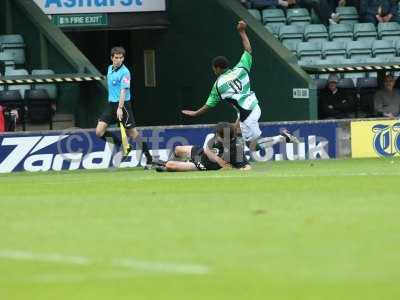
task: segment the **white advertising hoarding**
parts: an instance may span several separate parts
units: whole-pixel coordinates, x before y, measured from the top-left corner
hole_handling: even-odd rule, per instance
[[[156,11],[165,11],[166,7],[165,0],[34,0],[37,5],[43,10],[45,14],[64,14],[87,13],[101,13],[124,12],[133,12]]]

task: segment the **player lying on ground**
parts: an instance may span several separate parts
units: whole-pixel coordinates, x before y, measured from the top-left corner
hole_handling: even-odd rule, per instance
[[[217,125],[214,137],[209,140],[206,147],[204,148],[191,145],[185,146],[179,146],[175,147],[173,158],[168,161],[164,164],[157,167],[156,171],[198,171],[215,170],[235,168],[246,171],[251,170],[251,167],[244,154],[244,144],[237,137],[235,133],[236,131],[233,125],[223,122]],[[183,159],[188,159],[188,161],[180,161]]]
[[[212,62],[212,67],[213,71],[218,77],[213,86],[210,94],[205,105],[195,111],[187,110],[183,110],[182,113],[188,116],[195,117],[200,115],[208,111],[220,102],[226,102],[232,105],[236,109],[238,117],[236,124],[240,129],[248,147],[253,151],[268,148],[277,143],[282,142],[298,142],[297,138],[289,133],[286,129],[281,135],[261,138],[261,131],[258,122],[261,116],[261,112],[256,95],[250,88],[250,79],[249,74],[252,64],[252,49],[246,31],[247,24],[243,21],[240,21],[237,26],[237,30],[241,38],[244,50],[244,52],[238,64],[232,69],[229,68],[230,64],[227,58],[223,56],[215,57]]]

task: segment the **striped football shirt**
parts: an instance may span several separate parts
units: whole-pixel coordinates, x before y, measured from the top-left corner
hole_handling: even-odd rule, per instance
[[[219,76],[215,83],[207,100],[206,105],[210,107],[215,107],[220,101],[225,101],[231,104],[238,112],[241,121],[245,120],[254,108],[259,104],[255,94],[250,87],[250,79],[249,74],[252,63],[252,57],[250,53],[245,50],[238,64],[233,69],[229,69]]]

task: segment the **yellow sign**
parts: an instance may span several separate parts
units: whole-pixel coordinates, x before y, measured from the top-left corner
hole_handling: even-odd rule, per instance
[[[382,121],[363,121],[351,122],[351,140],[352,156],[353,158],[372,157],[392,157],[396,155],[400,155],[400,120],[392,120],[388,121],[384,120]]]

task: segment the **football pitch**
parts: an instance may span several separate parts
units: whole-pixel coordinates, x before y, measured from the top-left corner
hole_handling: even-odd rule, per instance
[[[251,172],[225,171],[182,173],[160,173],[136,169],[4,174],[0,175],[0,300],[82,300],[141,299],[194,300],[269,299],[273,300],[400,299],[400,159],[360,159],[356,160],[337,160],[258,163]]]

